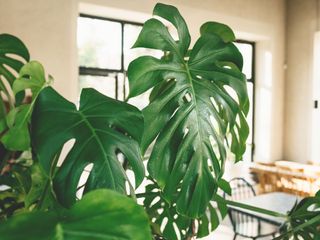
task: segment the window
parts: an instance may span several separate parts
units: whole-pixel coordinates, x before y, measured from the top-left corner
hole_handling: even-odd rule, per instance
[[[94,16],[81,14],[78,19],[78,35],[77,39],[78,43],[79,71],[79,85],[80,89],[90,87],[94,88],[106,95],[115,99],[124,100],[128,93],[128,84],[126,74],[130,61],[142,55],[151,55],[156,57],[160,57],[161,53],[155,50],[141,49],[131,49],[142,28],[142,24],[138,23],[110,19]],[[144,94],[136,98],[131,99],[128,101],[141,109],[148,103],[148,94]]]
[[[254,147],[254,91],[254,62],[255,48],[255,44],[252,42],[245,41],[241,40],[238,40],[235,44],[238,48],[243,56],[244,63],[243,66],[243,71],[247,78],[247,86],[250,104],[250,107],[249,112],[247,118],[248,126],[249,124],[250,133],[247,140],[247,147],[246,152],[243,157],[244,162],[245,161],[253,161]]]

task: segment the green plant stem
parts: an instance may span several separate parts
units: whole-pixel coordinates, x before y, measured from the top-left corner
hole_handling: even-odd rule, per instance
[[[221,198],[214,198],[213,200],[217,202],[223,203],[228,205],[229,206],[233,206],[248,210],[264,214],[275,217],[279,217],[287,219],[289,217],[285,214],[281,214],[283,213],[276,212],[269,210],[253,206],[242,203],[229,200],[228,200]]]
[[[143,193],[139,193],[135,194],[136,196],[136,198],[143,198],[149,196],[153,196],[157,195],[158,197],[159,193],[160,192],[147,192]]]

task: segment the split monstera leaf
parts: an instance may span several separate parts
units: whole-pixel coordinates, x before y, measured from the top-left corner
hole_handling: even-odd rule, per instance
[[[134,46],[155,49],[163,51],[163,57],[159,59],[149,56],[142,56],[131,62],[128,69],[130,92],[129,96],[134,97],[152,88],[150,103],[143,111],[145,122],[145,129],[141,145],[143,153],[155,141],[148,164],[148,171],[163,192],[163,197],[169,202],[176,202],[177,211],[182,214],[193,218],[197,218],[203,215],[218,187],[218,183],[223,174],[227,150],[230,146],[237,162],[242,159],[249,130],[245,118],[249,109],[245,75],[241,72],[243,63],[242,55],[232,42],[235,38],[231,29],[225,25],[213,22],[205,23],[201,28],[201,36],[190,50],[191,38],[185,21],[175,7],[162,4],[156,4],[153,14],[170,22],[178,33],[178,40],[175,40],[164,23],[154,17],[146,22]]]

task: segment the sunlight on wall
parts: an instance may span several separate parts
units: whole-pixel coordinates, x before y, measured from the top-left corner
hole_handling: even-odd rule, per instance
[[[270,51],[264,51],[260,56],[260,58],[258,59],[263,67],[261,70],[261,74],[259,83],[256,89],[257,93],[257,106],[259,106],[256,110],[256,117],[257,115],[256,125],[255,129],[257,129],[257,145],[259,146],[256,150],[256,160],[261,161],[270,161],[271,157],[271,140],[272,126],[272,88],[273,78],[272,73],[273,69],[272,68],[273,64],[272,55]]]
[[[320,113],[319,109],[320,91],[320,73],[319,69],[320,63],[320,32],[316,32],[314,36],[314,42],[313,63],[313,100],[317,100],[318,102],[318,108],[313,108],[312,112],[311,143],[311,155],[310,160],[314,163],[320,163],[320,123]]]

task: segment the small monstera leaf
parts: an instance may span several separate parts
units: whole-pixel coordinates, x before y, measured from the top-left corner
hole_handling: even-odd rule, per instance
[[[280,231],[282,234],[275,239],[278,240],[301,239],[306,240],[320,240],[320,192],[319,190],[315,197],[307,197],[303,199],[293,207],[291,211],[288,214],[287,222],[281,226]]]
[[[7,128],[5,116],[7,115],[7,108],[13,108],[14,104],[14,101],[9,90],[6,86],[6,81],[11,88],[17,74],[25,63],[29,61],[29,54],[28,50],[21,40],[12,35],[6,34],[0,34],[0,93],[5,96],[6,100],[9,106],[6,105],[1,96],[0,97],[0,134]],[[20,93],[16,100],[19,101],[24,97]]]
[[[8,114],[6,118],[8,129],[2,136],[1,141],[7,149],[12,150],[24,151],[30,149],[30,140],[29,125],[34,104],[40,91],[50,82],[46,81],[44,69],[40,63],[36,61],[31,61],[23,66],[19,72],[19,76],[14,82],[12,86],[13,93],[16,95],[28,89],[32,91],[32,98],[31,103],[22,104],[11,110]]]
[[[139,145],[143,131],[143,117],[140,111],[136,108],[128,104],[107,97],[93,89],[84,89],[81,94],[80,101],[80,106],[78,110],[74,104],[66,100],[50,87],[47,87],[40,93],[35,105],[32,118],[32,131],[33,147],[36,157],[39,161],[45,172],[49,175],[56,166],[55,157],[60,151],[64,144],[69,140],[74,139],[75,142],[56,174],[53,180],[54,189],[61,204],[65,206],[70,206],[75,202],[77,189],[80,177],[84,170],[89,165],[93,165],[90,175],[85,184],[84,192],[99,188],[107,188],[115,190],[122,193],[126,192],[125,184],[127,177],[118,157],[119,152],[125,156],[135,174],[136,186],[140,184],[144,176],[144,167],[141,159],[141,155]]]
[[[0,235],[2,240],[18,240],[23,239],[44,240],[58,239],[69,240],[85,240],[89,239],[96,240],[152,240],[147,217],[142,207],[138,205],[132,200],[127,197],[110,190],[100,189],[92,192],[86,195],[69,210],[65,210],[60,212],[51,211],[47,212],[38,211],[29,213],[20,214],[11,218],[7,221],[0,224]]]
[[[2,79],[1,78],[4,77],[11,87],[13,83],[16,77],[15,77],[14,73],[18,73],[24,64],[29,61],[29,54],[28,50],[22,41],[16,37],[8,34],[0,34],[0,87],[0,91],[3,91],[9,98],[9,94],[6,88]]]
[[[148,164],[148,171],[163,191],[164,198],[170,203],[177,192],[177,212],[195,218],[200,217],[206,210],[209,202],[217,188],[217,183],[223,174],[226,155],[226,149],[230,147],[235,156],[236,161],[240,160],[245,150],[245,145],[248,134],[248,126],[245,118],[249,108],[245,75],[241,73],[243,62],[241,54],[232,42],[234,35],[231,29],[222,24],[210,22],[205,24],[201,27],[201,36],[195,44],[193,49],[189,50],[190,36],[185,22],[176,8],[172,6],[161,4],[156,4],[153,14],[168,20],[176,28],[179,39],[175,40],[170,34],[167,27],[160,20],[153,18],[146,22],[134,46],[161,50],[165,53],[162,59],[146,56],[139,57],[129,65],[128,74],[130,89],[129,97],[133,97],[142,93],[151,88],[150,103],[143,111],[145,119],[145,130],[141,145],[143,152],[155,141]]]

